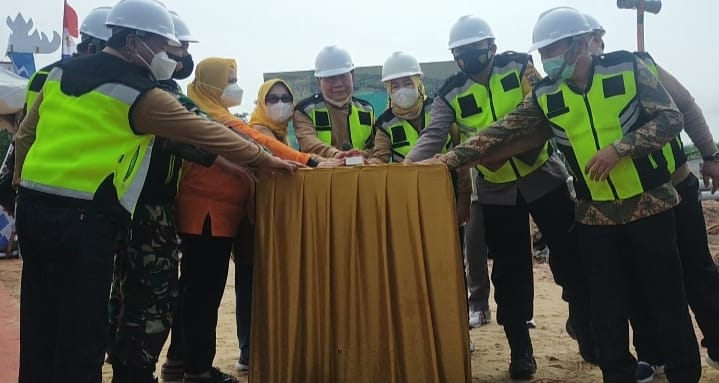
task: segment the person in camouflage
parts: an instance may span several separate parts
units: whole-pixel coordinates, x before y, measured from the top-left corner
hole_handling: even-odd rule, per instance
[[[129,235],[120,241],[115,257],[114,274],[109,305],[110,337],[108,360],[113,366],[113,383],[132,382],[157,382],[154,372],[158,357],[170,331],[178,293],[178,257],[179,240],[175,227],[174,203],[183,159],[209,166],[216,162],[216,156],[188,145],[156,137],[153,148],[150,168],[134,214]],[[180,27],[177,15],[173,14],[177,36],[183,47],[167,47],[168,55],[178,63],[173,79],[158,82],[161,88],[176,96],[178,101],[187,109],[199,115],[203,114],[192,101],[183,94],[178,84],[173,80],[189,77],[194,67],[188,48],[189,42],[193,42],[186,27]]]

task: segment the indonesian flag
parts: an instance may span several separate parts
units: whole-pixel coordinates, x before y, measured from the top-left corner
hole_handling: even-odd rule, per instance
[[[63,39],[62,54],[63,58],[69,57],[76,52],[76,46],[75,39],[79,37],[78,22],[78,17],[76,11],[65,0],[64,5],[63,32]]]

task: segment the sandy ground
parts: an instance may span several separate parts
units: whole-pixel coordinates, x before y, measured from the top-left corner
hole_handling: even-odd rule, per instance
[[[567,313],[566,305],[559,299],[560,291],[553,281],[547,264],[536,264],[535,269],[535,317],[538,327],[531,331],[539,369],[532,382],[538,383],[561,382],[601,382],[601,374],[598,368],[583,362],[578,355],[576,343],[564,333],[564,325]],[[471,338],[477,349],[472,356],[473,382],[510,382],[507,371],[509,353],[502,327],[493,322],[488,325],[471,330]],[[220,312],[218,330],[217,353],[215,365],[224,371],[233,373],[238,351],[234,321],[234,284],[233,267],[230,273]],[[22,262],[15,260],[0,260],[0,280],[11,292],[14,297],[19,298],[19,276]],[[705,213],[708,226],[711,249],[715,259],[719,256],[719,202],[705,202]],[[719,372],[703,364],[702,382],[719,382]],[[104,372],[105,382],[110,382],[111,370],[109,365],[105,365]],[[659,376],[654,382],[666,382],[664,376]],[[246,375],[238,374],[242,383],[247,381]],[[697,330],[698,336],[701,340],[701,333]],[[493,314],[495,309],[491,301]]]

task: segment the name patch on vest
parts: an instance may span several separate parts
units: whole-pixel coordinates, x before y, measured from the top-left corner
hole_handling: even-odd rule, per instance
[[[624,84],[623,75],[620,74],[615,76],[607,78],[602,80],[603,90],[605,98],[609,98],[611,97],[625,94],[626,92]]]
[[[397,125],[392,127],[391,126],[392,138],[392,148],[401,147],[409,144],[407,140],[406,134],[403,125]]]
[[[331,129],[330,119],[328,113],[324,111],[315,111],[315,118],[316,128],[320,130],[326,130]],[[325,129],[320,129],[320,128],[324,128]]]
[[[552,118],[569,112],[569,108],[566,106],[562,90],[554,94],[547,95],[547,107],[548,111],[547,114],[547,118],[551,119]]]
[[[481,113],[482,112],[482,108],[478,106],[473,94],[469,94],[458,99],[460,110],[461,117],[464,118]]]
[[[358,111],[358,119],[361,125],[372,125],[372,121],[371,114],[367,112],[363,111]]]
[[[42,88],[47,78],[48,74],[46,73],[38,73],[33,79],[29,86],[29,90],[34,92],[38,92],[43,89]],[[28,109],[30,106],[32,105],[28,105]]]
[[[505,92],[515,89],[520,87],[520,83],[519,79],[515,73],[512,73],[508,75],[501,79],[501,84]]]

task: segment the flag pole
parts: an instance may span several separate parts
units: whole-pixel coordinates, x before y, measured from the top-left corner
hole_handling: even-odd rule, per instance
[[[67,15],[66,16],[67,4],[67,0],[64,0],[63,5],[63,9],[62,30],[62,42],[60,52],[60,56],[61,54],[60,60],[62,60],[64,55],[65,43],[66,34],[65,33],[65,22]]]

